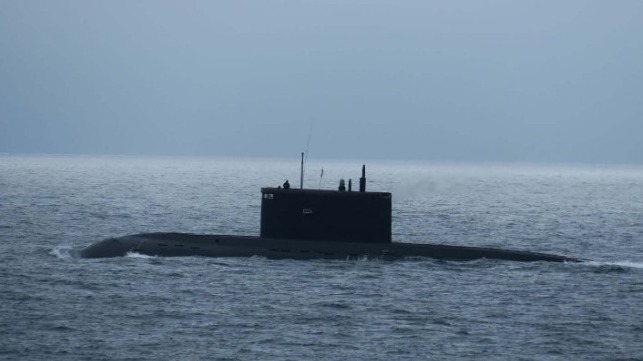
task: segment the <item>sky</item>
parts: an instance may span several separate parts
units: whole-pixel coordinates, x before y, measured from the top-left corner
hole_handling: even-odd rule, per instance
[[[637,0],[484,0],[431,1],[427,0],[310,0],[172,1],[0,0],[0,153],[146,155],[270,157],[296,157],[307,148],[310,157],[327,158],[491,162],[547,162],[643,164],[643,1]]]

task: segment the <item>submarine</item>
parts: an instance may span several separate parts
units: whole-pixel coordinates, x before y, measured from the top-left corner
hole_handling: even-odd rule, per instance
[[[124,256],[131,253],[163,257],[187,256],[222,257],[246,257],[259,256],[271,259],[355,259],[370,258],[392,260],[414,257],[424,257],[445,260],[464,261],[480,259],[493,259],[529,262],[543,261],[554,262],[579,262],[577,258],[545,253],[485,247],[399,242],[392,241],[392,193],[366,191],[366,168],[363,164],[358,190],[354,191],[350,178],[347,187],[343,179],[336,190],[308,189],[303,187],[303,153],[300,188],[291,188],[288,180],[282,186],[261,188],[261,206],[260,235],[256,236],[180,233],[144,233],[105,239],[78,251],[81,258],[99,258]]]

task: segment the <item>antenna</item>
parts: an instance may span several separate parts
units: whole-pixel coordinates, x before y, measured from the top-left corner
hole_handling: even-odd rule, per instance
[[[307,163],[307,159],[309,151],[310,144],[312,132],[312,121],[310,127],[310,128],[307,140],[306,149],[305,153],[302,154],[301,176],[300,185],[300,189],[303,189],[303,183],[305,172],[305,166]]]
[[[302,152],[301,155],[301,163],[300,180],[300,189],[303,189],[304,171],[304,152]]]

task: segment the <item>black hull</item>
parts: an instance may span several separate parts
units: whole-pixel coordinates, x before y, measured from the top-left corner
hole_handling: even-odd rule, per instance
[[[579,261],[574,258],[549,254],[491,248],[407,243],[361,243],[291,240],[266,238],[251,236],[213,235],[202,235],[182,233],[147,233],[107,239],[89,246],[79,252],[82,258],[100,258],[124,256],[131,252],[153,256],[173,257],[177,256],[232,257],[242,257],[259,256],[275,259],[347,259],[363,257],[370,257],[391,260],[409,257],[425,257],[448,260],[472,260],[484,258],[528,262],[541,261],[556,262]]]

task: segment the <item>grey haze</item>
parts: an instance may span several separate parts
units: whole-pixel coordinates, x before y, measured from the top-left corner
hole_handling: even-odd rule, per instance
[[[303,151],[311,133],[311,154],[317,157],[489,161],[643,163],[643,1],[426,1],[286,0],[264,1],[75,1],[0,0],[0,153],[53,153],[283,157]]]

